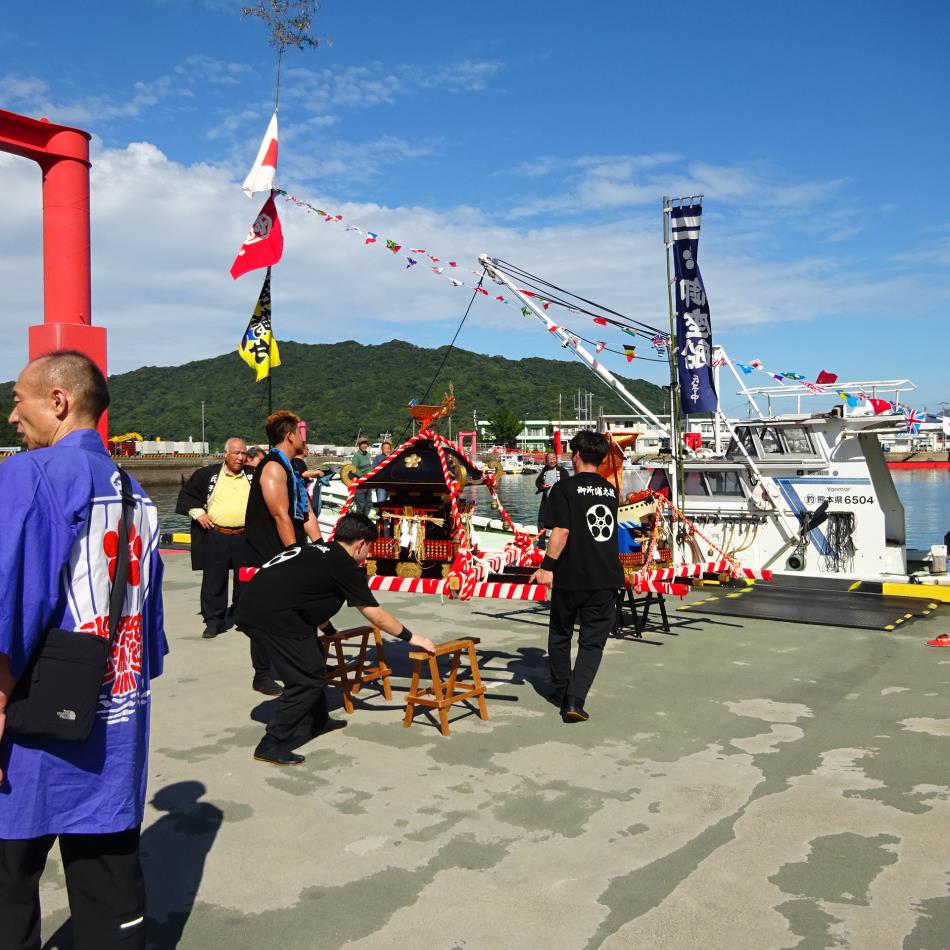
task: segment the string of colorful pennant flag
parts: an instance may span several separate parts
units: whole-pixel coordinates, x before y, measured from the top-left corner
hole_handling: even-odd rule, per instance
[[[459,266],[459,262],[417,246],[409,246],[404,242],[382,237],[380,232],[346,222],[343,229],[344,233],[351,233],[366,246],[377,245],[397,256],[406,251],[401,257],[405,260],[404,271],[420,267],[436,276],[447,280],[455,287],[469,287],[476,293],[492,299],[498,304],[509,305],[515,301],[500,293],[492,295],[492,291],[464,280],[465,269]],[[658,355],[662,356],[666,350],[669,336],[659,333],[648,333],[643,330],[625,325],[620,321],[592,315],[574,307],[567,306],[556,300],[551,300],[532,290],[519,288],[519,293],[537,300],[546,312],[552,306],[562,307],[578,316],[590,316],[594,324],[605,327],[611,324],[630,336],[646,339]],[[598,353],[604,351],[624,356],[630,363],[636,358],[665,363],[665,358],[638,356],[635,346],[628,345],[618,349],[607,346],[606,341],[591,339],[566,327],[561,327],[575,339],[595,346]],[[342,223],[345,216],[326,211],[282,189],[276,189],[276,193],[294,206],[331,224]],[[483,274],[472,269],[469,274],[481,281]],[[526,307],[521,307],[522,315],[531,314]],[[504,284],[499,279],[496,284]]]
[[[802,373],[786,371],[777,373],[767,369],[761,360],[755,359],[745,362],[733,361],[733,365],[744,375],[752,375],[756,370],[770,377],[781,385],[787,380],[799,384],[814,394],[838,395],[850,408],[857,408],[865,401],[875,415],[895,412],[904,415],[908,431],[917,434],[924,419],[921,414],[898,401],[892,401],[878,398],[861,390],[850,392],[844,389],[835,389],[839,374],[823,370],[818,373],[813,382]]]

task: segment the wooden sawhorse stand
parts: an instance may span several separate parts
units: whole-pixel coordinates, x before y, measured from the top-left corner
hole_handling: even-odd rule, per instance
[[[662,631],[669,633],[670,627],[663,594],[651,592],[636,598],[632,585],[626,583],[624,589],[617,592],[617,616],[616,625],[613,635],[620,636],[624,628],[623,619],[623,610],[626,603],[629,607],[634,628],[634,639],[641,639],[647,624],[651,607],[655,604],[659,609],[662,620]],[[642,613],[639,612],[642,607]]]
[[[474,645],[481,641],[476,636],[464,639],[437,644],[433,654],[423,651],[413,651],[408,654],[414,665],[411,685],[406,701],[406,710],[403,722],[404,727],[409,728],[412,723],[416,706],[438,710],[441,735],[449,736],[448,710],[451,705],[477,698],[480,719],[485,720],[489,717],[484,696],[486,688],[481,682]],[[467,650],[472,682],[460,680],[459,671],[462,654]],[[438,657],[451,654],[452,659],[450,671],[447,679],[443,681],[438,666]],[[432,684],[431,688],[420,689],[420,679],[427,663]]]
[[[354,711],[353,697],[365,683],[379,680],[385,700],[392,700],[392,692],[390,684],[391,668],[387,665],[380,628],[372,626],[364,626],[318,636],[326,660],[330,659],[331,649],[335,655],[336,663],[327,665],[327,683],[337,681],[342,691],[344,710],[351,715]],[[348,658],[342,646],[346,641],[359,638],[359,646],[356,655]],[[367,658],[370,634],[374,636],[375,654],[375,664],[370,664]]]

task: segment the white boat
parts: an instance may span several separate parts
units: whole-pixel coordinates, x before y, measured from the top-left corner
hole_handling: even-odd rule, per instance
[[[904,511],[880,447],[878,434],[895,431],[898,424],[893,416],[846,416],[837,408],[830,412],[785,415],[733,423],[735,434],[721,457],[687,458],[683,464],[685,493],[682,503],[685,514],[698,530],[685,538],[678,556],[685,562],[716,560],[715,547],[752,568],[807,575],[866,580],[906,580],[907,566]],[[643,466],[652,472],[649,488],[668,492],[672,475],[670,462],[654,461]]]
[[[501,455],[498,460],[505,475],[520,475],[524,473],[524,462],[522,456],[518,454],[507,453]]]
[[[649,488],[680,498],[681,510],[693,527],[685,531],[669,522],[665,526],[675,562],[702,563],[718,559],[721,551],[740,560],[743,566],[783,573],[855,580],[906,582],[908,573],[904,512],[877,436],[905,427],[905,417],[896,413],[877,416],[852,412],[839,403],[831,412],[801,413],[801,402],[816,397],[814,384],[749,389],[721,347],[711,350],[717,392],[721,392],[719,366],[730,368],[755,418],[739,422],[715,413],[715,445],[696,452],[684,447],[682,458],[648,463],[652,470]],[[673,432],[580,343],[547,315],[506,270],[506,265],[483,254],[478,258],[491,278],[505,285],[540,322],[621,398],[644,423],[665,433],[673,445]],[[894,391],[897,403],[901,393],[917,388],[907,380],[836,383],[836,390],[869,393],[875,397]],[[652,505],[638,502],[636,507],[623,506],[619,516],[638,528],[642,519],[653,519]],[[796,398],[798,412],[774,415],[771,406],[776,399]],[[764,414],[755,397],[768,404]],[[680,473],[685,489],[680,497]],[[914,581],[931,579],[915,575]]]

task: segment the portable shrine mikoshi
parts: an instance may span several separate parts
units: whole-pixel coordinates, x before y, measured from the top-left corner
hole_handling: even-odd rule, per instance
[[[348,480],[349,495],[341,508],[340,517],[349,510],[359,490],[375,490],[383,500],[377,502],[379,533],[367,562],[370,588],[376,590],[432,594],[465,600],[475,597],[539,601],[546,600],[547,588],[525,582],[543,558],[531,535],[518,531],[497,495],[495,472],[482,470],[460,447],[432,429],[433,423],[452,412],[455,398],[449,394],[439,406],[411,406],[410,413],[420,424],[420,431],[392,452],[363,477]],[[512,533],[512,539],[502,552],[483,553],[479,548],[470,522],[475,504],[459,495],[467,483],[486,486],[504,524]]]

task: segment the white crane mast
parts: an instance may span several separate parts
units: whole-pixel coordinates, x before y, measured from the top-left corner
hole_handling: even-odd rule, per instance
[[[530,312],[542,322],[547,330],[555,335],[561,340],[564,347],[571,350],[632,409],[669,437],[670,427],[661,420],[639,400],[605,367],[581,345],[577,339],[553,322],[536,302],[516,286],[506,274],[496,266],[496,262],[486,254],[481,254],[478,259],[490,277],[503,283],[512,291]]]

